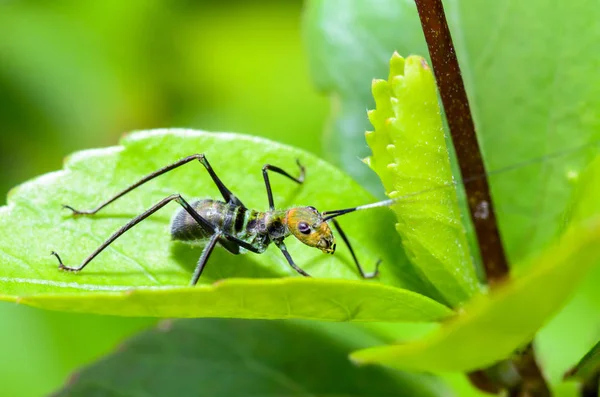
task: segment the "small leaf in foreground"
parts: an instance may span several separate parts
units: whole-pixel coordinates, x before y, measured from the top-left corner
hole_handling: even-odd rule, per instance
[[[372,336],[347,324],[319,324],[304,322],[276,322],[211,319],[207,320],[181,320],[159,324],[158,328],[145,332],[126,342],[115,353],[75,374],[64,388],[56,396],[88,396],[92,395],[115,396],[181,396],[241,397],[254,396],[322,397],[331,396],[344,397],[405,395],[418,397],[447,395],[450,391],[436,378],[429,375],[411,374],[379,368],[358,368],[347,360],[347,352],[377,342]]]
[[[205,153],[222,179],[250,208],[267,209],[266,193],[260,170],[265,163],[276,164],[284,169],[295,169],[297,158],[307,167],[306,182],[300,187],[283,178],[271,177],[275,204],[282,209],[296,205],[312,205],[321,210],[343,208],[375,201],[373,197],[344,174],[330,165],[305,152],[262,139],[233,134],[215,134],[186,130],[157,130],[133,134],[125,138],[120,147],[81,152],[74,155],[66,162],[65,170],[46,175],[13,189],[6,206],[0,208],[0,299],[28,303],[55,309],[132,316],[184,316],[305,317],[340,319],[355,317],[360,305],[381,292],[401,305],[398,296],[412,297],[406,306],[436,314],[435,318],[446,317],[449,309],[420,295],[415,299],[406,290],[386,288],[382,283],[434,295],[420,281],[414,270],[398,252],[399,242],[386,210],[346,216],[341,221],[358,256],[369,271],[379,257],[383,259],[379,281],[361,281],[348,251],[341,246],[333,257],[288,239],[288,249],[298,264],[316,278],[303,280],[297,275],[292,282],[294,292],[311,300],[310,313],[277,307],[291,301],[282,297],[279,282],[265,284],[263,280],[237,280],[236,289],[220,288],[186,289],[202,248],[169,241],[169,221],[178,206],[164,208],[123,235],[81,272],[76,274],[59,271],[50,251],[57,250],[67,265],[76,265],[130,219],[169,195],[179,193],[190,202],[194,198],[219,197],[218,191],[201,165],[192,163],[161,176],[115,202],[95,216],[73,217],[60,206],[67,203],[77,209],[89,209],[152,171],[194,153]],[[227,278],[272,278],[296,275],[274,246],[262,255],[249,254],[233,256],[221,250],[215,250],[200,281],[206,283]],[[337,289],[357,292],[351,308],[331,299]],[[362,313],[359,317],[391,321],[395,309],[385,312],[380,305],[370,314]],[[211,307],[204,305],[189,296],[205,297],[214,293]],[[345,279],[328,284],[325,278]],[[225,302],[236,302],[230,312]],[[123,292],[144,286],[135,292]],[[177,291],[185,291],[183,300]],[[173,286],[173,296],[167,292]]]
[[[421,340],[403,345],[377,347],[355,352],[351,356],[354,361],[360,363],[380,363],[399,368],[423,371],[470,371],[488,366],[511,355],[516,349],[522,346],[561,308],[590,268],[600,261],[600,218],[595,218],[580,226],[570,228],[555,246],[548,249],[534,261],[533,265],[526,273],[512,279],[488,294],[477,296],[463,308],[464,312],[428,337]]]
[[[372,87],[377,109],[369,111],[369,118],[375,130],[367,132],[366,137],[373,154],[367,161],[371,168],[379,175],[389,197],[401,199],[392,207],[398,219],[397,228],[408,256],[429,282],[437,288],[448,302],[455,306],[465,302],[479,290],[478,283],[460,211],[446,144],[434,77],[424,58],[413,55],[405,59],[395,53],[390,60],[390,72],[388,80],[374,80]]]

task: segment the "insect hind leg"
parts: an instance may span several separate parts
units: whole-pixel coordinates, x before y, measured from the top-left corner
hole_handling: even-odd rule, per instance
[[[84,268],[98,255],[118,238],[132,228],[163,207],[171,201],[175,201],[183,207],[202,228],[212,235],[215,233],[215,227],[205,219],[201,217],[183,197],[179,194],[173,194],[163,199],[159,202],[130,221],[114,233],[105,241],[77,267],[69,267],[64,265],[59,255],[53,251],[52,253],[57,259],[59,263],[59,268],[63,270],[75,272],[81,271]]]
[[[93,215],[108,205],[137,188],[159,176],[164,174],[192,161],[197,160],[204,166],[226,202],[230,202],[238,205],[243,206],[242,202],[227,188],[216,174],[207,160],[205,154],[195,154],[190,156],[183,158],[148,175],[131,185],[91,210],[78,210],[71,206],[67,205],[63,205],[63,208],[69,209],[75,215]]]

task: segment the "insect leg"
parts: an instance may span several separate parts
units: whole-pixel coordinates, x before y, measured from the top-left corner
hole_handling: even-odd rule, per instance
[[[274,241],[277,246],[281,251],[287,260],[290,266],[295,270],[302,275],[307,277],[311,277],[311,276],[295,264],[285,245],[283,241]]]
[[[190,285],[192,286],[196,285],[209,258],[209,257],[221,236],[218,232],[212,235],[212,236],[206,246],[205,246],[199,259],[192,278]]]
[[[300,163],[297,159],[297,163],[300,169],[300,174],[298,178],[292,176],[288,173],[282,169],[278,167],[273,165],[267,164],[263,166],[262,171],[266,187],[270,210],[274,210],[274,202],[270,183],[268,175],[268,171],[272,171],[281,175],[285,176],[294,181],[300,184],[304,182],[305,172],[305,168]]]
[[[204,154],[200,154],[198,158],[198,159],[206,169],[226,202],[234,204],[238,206],[243,206],[243,203],[227,188],[216,174],[206,158]]]
[[[365,273],[357,258],[353,249],[346,235],[343,231],[340,225],[336,219],[331,219],[337,231],[349,249],[354,261],[356,266],[360,273],[363,278],[368,279],[373,278],[377,276],[379,271],[379,266],[382,260],[380,258],[377,262],[375,266],[375,270],[371,273]]]
[[[139,223],[163,207],[171,201],[175,201],[183,207],[200,225],[203,228],[210,233],[215,233],[215,229],[213,225],[203,218],[178,194],[174,194],[165,198],[147,210],[130,221],[118,230],[104,242],[90,255],[85,259],[79,267],[66,267],[57,253],[53,251],[52,254],[59,260],[59,268],[64,270],[77,272],[81,270],[99,254],[120,236]]]
[[[114,201],[149,181],[159,176],[177,168],[194,160],[197,160],[205,167],[224,198],[228,202],[232,202],[238,205],[243,205],[240,200],[236,197],[228,190],[217,176],[212,168],[206,159],[204,154],[194,154],[162,168],[146,176],[115,195],[92,210],[87,210],[81,211],[67,205],[62,206],[70,210],[76,215],[93,215]]]
[[[248,243],[230,234],[224,232],[220,232],[222,236],[229,241],[234,243],[243,248],[249,251],[257,254],[261,254],[263,251]]]

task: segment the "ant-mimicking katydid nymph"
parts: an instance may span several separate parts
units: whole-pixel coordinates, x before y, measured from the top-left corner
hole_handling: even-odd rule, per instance
[[[305,169],[297,159],[300,175],[296,178],[277,166],[266,164],[262,169],[270,209],[263,212],[249,209],[224,185],[207,160],[204,154],[196,154],[184,158],[150,174],[115,195],[92,210],[81,211],[67,205],[63,207],[72,211],[73,215],[93,215],[111,203],[151,180],[187,163],[197,160],[204,166],[223,197],[224,201],[205,199],[189,203],[179,194],[172,194],[134,218],[114,233],[77,267],[66,267],[56,252],[51,252],[58,260],[60,269],[75,272],[81,271],[99,254],[123,234],[173,200],[183,207],[174,217],[171,223],[171,235],[174,240],[193,243],[200,241],[206,243],[197,264],[191,282],[191,286],[197,283],[210,256],[217,243],[233,254],[240,254],[248,251],[259,254],[263,253],[272,242],[281,250],[292,269],[304,276],[310,276],[294,262],[284,243],[284,239],[291,235],[308,246],[317,248],[325,253],[334,254],[336,247],[335,239],[328,222],[331,221],[350,252],[357,269],[363,278],[372,278],[377,276],[381,260],[378,260],[372,273],[364,272],[347,237],[335,217],[359,210],[390,205],[397,200],[393,199],[351,208],[321,212],[310,206],[279,210],[275,208],[268,171],[282,175],[299,184],[304,183]]]

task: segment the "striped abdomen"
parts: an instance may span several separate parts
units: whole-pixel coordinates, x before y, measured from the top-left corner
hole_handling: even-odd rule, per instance
[[[267,245],[268,237],[260,233],[258,226],[263,223],[263,213],[219,201],[208,199],[192,202],[191,206],[197,211],[200,216],[208,221],[218,229],[241,239],[251,244]],[[174,217],[171,223],[171,235],[174,240],[189,242],[200,242],[209,238],[212,233],[206,231],[190,216],[186,210],[182,208]]]

